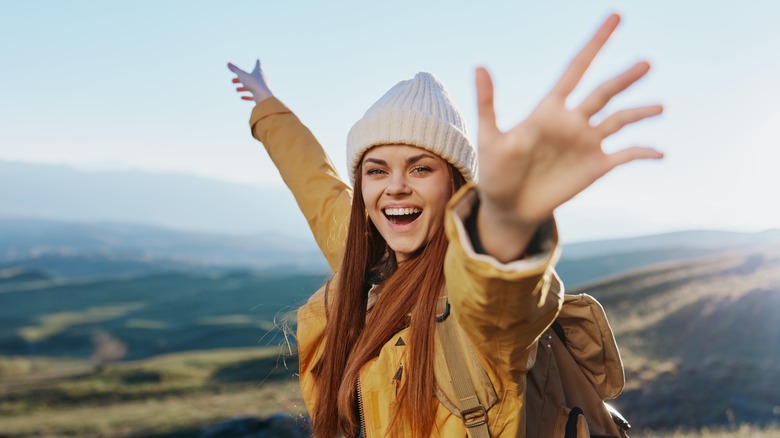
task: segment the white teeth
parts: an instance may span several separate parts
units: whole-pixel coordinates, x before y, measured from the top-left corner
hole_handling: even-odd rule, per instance
[[[397,216],[415,214],[421,212],[422,210],[418,208],[386,208],[384,211],[386,215],[391,216]]]

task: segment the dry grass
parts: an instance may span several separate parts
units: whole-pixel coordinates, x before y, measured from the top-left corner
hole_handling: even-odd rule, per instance
[[[48,409],[44,407],[27,414],[0,418],[0,428],[5,436],[26,436],[49,437],[72,436],[86,437],[91,436],[134,436],[172,434],[181,431],[190,431],[231,418],[245,416],[267,416],[280,411],[295,415],[303,415],[305,411],[296,382],[274,382],[255,388],[251,387],[220,394],[200,394],[111,404],[104,406],[82,406],[60,409]]]
[[[657,432],[647,431],[640,433],[631,434],[632,438],[780,438],[780,428],[760,428],[748,425],[742,425],[738,427],[726,429],[714,429],[704,428],[699,431],[689,431]]]
[[[306,412],[300,395],[298,383],[291,369],[272,376],[266,368],[255,367],[264,360],[276,360],[279,349],[233,349],[165,355],[157,358],[118,365],[100,373],[85,372],[85,367],[62,367],[41,358],[22,365],[18,359],[13,378],[0,381],[0,429],[3,437],[118,436],[196,436],[202,427],[236,417],[247,416],[265,417],[281,411],[299,417]],[[127,379],[142,379],[130,384]]]

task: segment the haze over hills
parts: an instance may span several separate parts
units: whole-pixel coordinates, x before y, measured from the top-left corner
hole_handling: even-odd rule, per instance
[[[11,268],[45,272],[49,276],[64,278],[99,278],[107,276],[133,276],[172,271],[203,273],[219,273],[237,269],[272,270],[279,272],[326,273],[328,268],[311,237],[307,239],[270,233],[244,236],[174,230],[144,225],[108,223],[67,222],[37,219],[0,219],[0,269]],[[780,241],[780,229],[759,233],[747,233],[704,231],[693,231],[564,245],[562,257],[556,267],[568,288],[574,288],[602,278],[653,264],[685,260]]]
[[[725,248],[737,248],[776,243],[780,243],[780,228],[751,233],[745,233],[716,230],[687,230],[618,239],[610,239],[573,243],[564,245],[566,256],[570,259],[578,259],[632,252],[662,250],[672,248],[698,248],[708,251],[715,251]]]
[[[692,230],[629,238],[576,243],[563,246],[562,256],[556,268],[568,287],[578,287],[609,276],[626,272],[650,265],[676,263],[694,259],[774,244],[780,244],[780,228],[756,233],[744,233],[708,230]]]
[[[144,225],[183,231],[249,236],[264,235],[289,236],[314,242],[292,196],[283,184],[258,186],[228,182],[191,175],[171,173],[154,173],[135,170],[113,171],[86,171],[63,165],[25,163],[0,160],[0,218],[29,218],[55,221]],[[566,219],[571,224],[580,225],[567,227],[564,236],[579,241],[595,240],[591,236],[658,234],[652,226],[637,224],[636,220],[608,218],[602,223],[587,215],[579,217],[570,211]],[[566,255],[579,258],[578,244],[572,243]],[[605,240],[603,252],[614,253],[612,244]],[[634,241],[629,247],[643,246],[648,242]],[[653,244],[668,247],[668,243],[655,239]],[[588,256],[594,255],[595,248],[590,246]],[[716,245],[724,239],[715,238]],[[679,237],[670,235],[668,241]],[[642,229],[655,231],[642,233]]]
[[[251,235],[265,233],[286,235],[311,240],[306,223],[294,200],[285,187],[264,187],[233,183],[182,174],[168,174],[133,171],[88,172],[61,165],[50,165],[0,161],[0,187],[4,188],[0,194],[0,217],[13,218],[33,218],[77,222],[117,222],[222,234]]]
[[[239,268],[264,269],[292,269],[298,272],[324,272],[328,268],[312,239],[270,234],[243,236],[180,231],[150,226],[113,223],[90,223],[66,222],[36,219],[0,219],[0,266],[15,267],[45,271],[55,276],[69,278],[100,277],[108,275],[134,275],[165,271],[221,271]]]

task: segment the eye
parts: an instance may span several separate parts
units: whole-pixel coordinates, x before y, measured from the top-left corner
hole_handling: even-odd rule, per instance
[[[377,168],[370,168],[372,169],[368,169],[366,172],[367,175],[380,175],[386,173],[383,169]]]
[[[410,173],[416,173],[420,174],[424,173],[428,173],[433,172],[431,168],[427,166],[415,166],[411,169]]]

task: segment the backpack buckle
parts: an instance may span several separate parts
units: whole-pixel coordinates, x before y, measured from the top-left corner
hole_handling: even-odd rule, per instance
[[[487,413],[483,405],[480,404],[475,407],[463,410],[460,412],[464,424],[467,428],[471,428],[483,425],[487,423]]]

